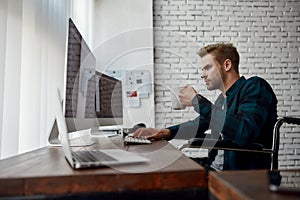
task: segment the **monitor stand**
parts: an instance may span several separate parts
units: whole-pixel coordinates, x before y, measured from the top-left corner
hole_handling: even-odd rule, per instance
[[[52,126],[48,139],[48,141],[51,145],[56,146],[61,146],[61,143],[59,139],[59,133],[57,125],[56,119],[55,119]],[[70,139],[70,146],[74,147],[79,146],[90,146],[90,145],[94,144],[94,140],[93,142],[90,136],[81,136],[83,137],[79,137]]]

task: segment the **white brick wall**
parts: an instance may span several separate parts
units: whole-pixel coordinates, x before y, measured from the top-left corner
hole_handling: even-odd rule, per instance
[[[177,111],[171,110],[170,95],[169,89],[174,86],[181,85],[188,83],[193,85],[197,84],[202,93],[213,101],[220,92],[207,92],[198,72],[199,62],[197,51],[202,46],[220,41],[231,42],[237,47],[241,57],[240,70],[241,75],[248,77],[255,75],[265,78],[272,86],[278,98],[278,115],[300,116],[300,17],[300,0],[275,0],[271,1],[261,0],[181,0],[154,0],[154,27],[155,57],[156,127],[161,128],[194,118],[196,115],[192,109]],[[281,136],[280,157],[280,168],[292,168],[296,165],[300,166],[300,130],[283,127]]]

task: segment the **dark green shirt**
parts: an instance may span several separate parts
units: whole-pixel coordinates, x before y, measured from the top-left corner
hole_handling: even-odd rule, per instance
[[[264,148],[271,148],[272,142],[272,133],[274,125],[277,119],[277,99],[271,87],[264,79],[257,77],[253,77],[246,80],[244,77],[240,77],[231,87],[226,93],[226,99],[221,93],[214,104],[199,94],[194,97],[193,104],[195,111],[200,114],[196,119],[174,126],[168,127],[171,131],[171,138],[185,138],[185,139],[197,137],[198,138],[209,137],[218,138],[220,135],[225,139],[242,146],[246,146],[255,143],[263,144]],[[256,153],[232,151],[226,150],[224,153],[224,161],[223,170],[270,168],[270,156]],[[216,151],[211,151],[209,157],[213,160],[216,154]],[[207,129],[211,129],[211,134],[204,133]]]

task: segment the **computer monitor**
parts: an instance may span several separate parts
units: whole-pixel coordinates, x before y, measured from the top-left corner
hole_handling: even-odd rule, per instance
[[[95,104],[96,116],[102,125],[122,124],[123,122],[123,118],[122,95],[122,82],[119,80],[102,73],[96,71],[96,99]]]
[[[69,132],[102,126],[113,125],[123,125],[122,93],[122,85],[121,81],[102,73],[96,71],[96,58],[79,31],[73,21],[69,18],[68,34],[66,52],[66,67],[64,105],[64,109],[67,126]]]

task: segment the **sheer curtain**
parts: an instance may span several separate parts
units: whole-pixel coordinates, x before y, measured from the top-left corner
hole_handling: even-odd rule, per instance
[[[0,110],[0,159],[5,158],[41,147],[46,146],[48,136],[54,116],[53,111],[57,87],[63,92],[64,83],[65,51],[66,39],[67,21],[68,17],[72,17],[89,43],[92,41],[92,34],[94,6],[94,0],[46,0],[42,1],[38,0],[1,0],[0,3]]]

